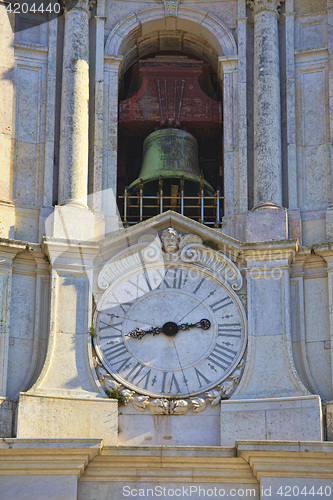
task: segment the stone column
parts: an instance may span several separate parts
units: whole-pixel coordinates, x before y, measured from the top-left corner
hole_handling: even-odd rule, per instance
[[[238,2],[238,16],[237,20],[238,34],[238,117],[239,153],[238,157],[239,165],[239,197],[237,209],[241,214],[248,211],[248,190],[247,167],[247,147],[248,149],[247,132],[248,129],[247,124],[247,84],[247,29],[248,19],[246,16],[246,2],[243,0]]]
[[[286,67],[285,71],[286,89],[286,135],[287,147],[288,197],[288,218],[289,238],[302,240],[300,211],[298,206],[297,177],[297,158],[296,135],[296,81],[295,58],[295,23],[294,0],[286,0],[285,16],[285,33]]]
[[[268,202],[278,206],[282,206],[282,169],[281,146],[281,115],[280,92],[279,50],[278,29],[278,10],[281,0],[250,0],[250,4],[253,10],[254,24],[255,28],[254,35],[254,206]]]
[[[237,121],[237,111],[238,69],[238,61],[237,56],[225,56],[219,58],[219,67],[220,79],[223,83],[223,113],[224,117],[223,122],[224,176],[224,217],[230,217],[236,214],[236,200],[244,194],[239,192],[238,185],[237,158],[235,153],[238,148],[238,138],[237,129],[234,125]]]
[[[117,194],[117,154],[118,132],[118,95],[119,83],[123,69],[123,56],[111,55],[106,54],[104,61],[104,106],[103,155],[103,166],[102,185],[103,189],[102,204],[102,208],[105,218],[106,234],[119,229],[119,222],[117,214],[116,196]]]
[[[53,211],[52,203],[53,201],[53,176],[54,164],[55,124],[56,100],[56,88],[57,44],[58,18],[56,17],[48,22],[48,48],[47,73],[46,110],[47,108],[45,127],[45,150],[44,157],[45,159],[44,168],[43,205],[40,212],[38,241],[40,242],[45,232],[45,220]]]
[[[62,93],[61,112],[60,153],[59,182],[59,204],[74,203],[86,206],[88,175],[88,114],[89,92],[89,0],[79,0],[75,2],[68,2],[66,6],[63,58]]]
[[[333,186],[333,0],[327,0],[327,16],[328,34],[329,64],[329,101],[330,105],[329,116],[330,124],[331,146],[331,156],[332,188]],[[331,203],[326,213],[326,230],[327,240],[331,242],[333,241],[333,194],[332,192]]]
[[[1,109],[0,120],[0,223],[0,237],[5,238],[14,238],[15,218],[15,207],[12,201],[13,193],[13,165],[12,144],[15,136],[14,129],[13,113],[15,96],[14,77],[14,69],[15,64],[14,49],[14,34],[11,22],[15,25],[14,18],[15,14],[8,14],[6,11],[6,4],[0,5],[0,47],[1,59],[0,66],[1,82],[0,105]]]

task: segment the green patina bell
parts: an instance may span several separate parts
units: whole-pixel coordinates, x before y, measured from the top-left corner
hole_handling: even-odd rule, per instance
[[[133,194],[139,189],[140,181],[143,182],[145,193],[155,195],[158,189],[158,183],[159,179],[163,179],[163,185],[165,194],[170,190],[173,185],[183,179],[186,192],[190,195],[197,196],[200,188],[200,171],[198,157],[198,146],[195,137],[186,131],[171,128],[169,129],[163,129],[153,132],[145,139],[143,147],[143,160],[140,174],[138,179],[131,184],[128,191]],[[205,196],[214,196],[214,191],[208,182],[204,181],[204,188]]]

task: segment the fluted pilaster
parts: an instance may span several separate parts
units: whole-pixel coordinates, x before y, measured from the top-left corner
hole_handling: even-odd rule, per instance
[[[79,201],[86,206],[88,173],[88,115],[89,93],[89,0],[80,0],[73,2],[66,2],[63,59],[61,118],[59,185],[59,204]]]
[[[248,2],[252,7],[255,27],[254,50],[254,204],[258,205],[269,202],[281,206],[282,202],[282,167],[281,144],[281,114],[280,91],[279,49],[278,30],[278,11],[281,1],[277,0],[252,0]]]

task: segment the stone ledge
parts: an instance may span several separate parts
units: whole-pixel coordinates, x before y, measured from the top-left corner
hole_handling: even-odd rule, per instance
[[[88,463],[99,454],[103,445],[103,440],[89,439],[22,439],[10,438],[10,439],[0,439],[0,475],[37,474],[66,474],[75,475],[79,478],[83,473]]]
[[[139,480],[148,482],[191,483],[210,482],[225,483],[237,483],[257,484],[250,467],[244,460],[235,456],[235,448],[224,447],[156,446],[121,446],[117,447],[104,447],[100,456],[96,456],[89,464],[85,474],[80,480],[84,482],[93,481],[108,481],[112,482],[119,481],[125,483]]]
[[[331,479],[333,476],[333,443],[324,442],[290,441],[236,441],[237,455],[245,460],[251,467],[256,478],[260,481],[262,477],[309,478],[313,478],[320,479],[324,478]]]
[[[237,441],[248,438],[262,440],[276,440],[291,441],[307,439],[320,442],[323,440],[323,423],[320,396],[296,396],[292,397],[256,399],[251,400],[247,399],[235,401],[231,400],[221,402],[221,444],[232,446]]]

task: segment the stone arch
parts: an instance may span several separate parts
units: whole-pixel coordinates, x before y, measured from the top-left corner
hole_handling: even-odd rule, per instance
[[[176,18],[165,17],[163,5],[144,9],[130,14],[116,25],[109,35],[105,45],[105,55],[124,56],[124,71],[130,67],[136,60],[150,53],[162,50],[178,50],[187,52],[205,60],[217,71],[218,67],[218,58],[222,56],[234,56],[238,53],[235,40],[229,29],[216,17],[198,8],[180,5]],[[176,29],[170,29],[172,19],[176,19]]]

